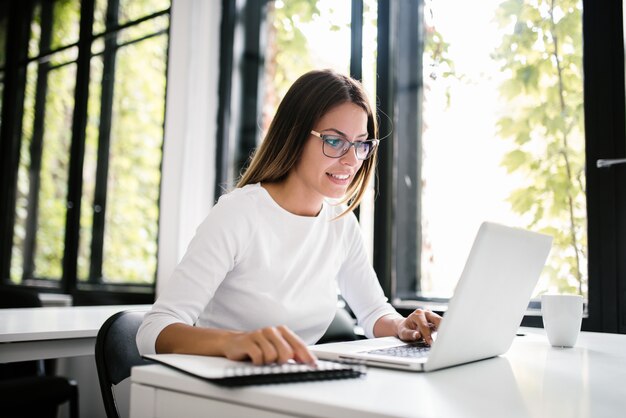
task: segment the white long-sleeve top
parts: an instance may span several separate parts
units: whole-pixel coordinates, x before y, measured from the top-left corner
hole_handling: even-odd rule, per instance
[[[388,303],[366,254],[357,220],[353,214],[336,219],[343,209],[325,202],[317,217],[297,216],[281,208],[259,183],[239,188],[221,197],[197,230],[184,256],[164,290],[145,317],[137,335],[137,344],[141,354],[155,353],[155,341],[164,328],[173,323],[183,323],[203,327],[244,331],[250,331],[269,326],[286,325],[308,344],[316,343],[331,323],[337,308],[337,285],[368,337],[372,337],[374,323],[383,315],[391,314],[399,316],[392,306]]]

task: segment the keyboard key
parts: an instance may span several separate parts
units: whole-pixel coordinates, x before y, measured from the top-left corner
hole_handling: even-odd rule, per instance
[[[388,356],[410,358],[419,358],[427,356],[430,350],[430,346],[427,345],[423,342],[417,342],[404,345],[386,348],[367,351],[368,354],[384,355]]]

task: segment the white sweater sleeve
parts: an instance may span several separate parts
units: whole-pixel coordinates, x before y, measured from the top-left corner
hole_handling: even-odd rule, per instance
[[[175,270],[166,287],[144,319],[136,338],[138,349],[141,354],[154,354],[156,339],[164,328],[173,323],[181,323],[193,325],[214,295],[216,290],[228,272],[232,270],[246,249],[253,226],[248,218],[242,215],[240,208],[241,201],[235,204],[223,198],[213,208],[208,216],[198,228],[183,258]]]
[[[361,232],[357,221],[353,214],[348,214],[346,221],[346,228],[343,236],[347,250],[346,258],[339,273],[338,282],[341,294],[357,317],[358,323],[364,330],[368,338],[374,337],[373,330],[375,322],[383,316],[388,315],[401,316],[388,302],[380,285],[376,274],[366,253]]]

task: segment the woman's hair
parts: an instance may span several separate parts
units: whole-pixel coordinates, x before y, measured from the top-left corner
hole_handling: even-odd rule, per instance
[[[360,83],[349,77],[330,70],[315,70],[302,75],[290,88],[281,102],[262,143],[254,153],[247,168],[239,180],[237,187],[260,182],[279,182],[286,178],[289,172],[300,159],[306,141],[315,124],[334,107],[346,103],[352,103],[362,108],[367,113],[367,130],[370,137],[377,138],[377,124],[365,92]],[[366,189],[367,185],[375,170],[377,150],[369,159],[365,160],[349,186],[345,196],[340,203],[348,203],[347,209],[340,216],[352,211],[360,202]]]

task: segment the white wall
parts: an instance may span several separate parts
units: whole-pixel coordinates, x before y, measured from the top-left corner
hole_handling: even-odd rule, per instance
[[[219,46],[221,15],[221,2],[201,0],[174,0],[172,8],[172,24],[170,34],[170,49],[166,109],[164,154],[162,175],[157,282],[157,295],[167,281],[176,265],[180,260],[197,226],[206,215],[213,203],[215,173],[214,169],[219,67]]]

